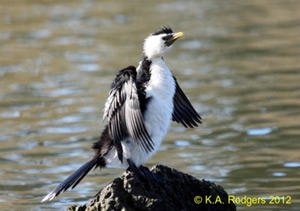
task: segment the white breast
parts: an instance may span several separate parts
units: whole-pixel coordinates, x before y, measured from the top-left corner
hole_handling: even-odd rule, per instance
[[[135,155],[140,158],[143,157],[143,158],[139,160],[135,160],[136,164],[142,164],[145,162],[158,150],[161,143],[168,130],[172,118],[173,108],[173,99],[175,92],[175,82],[172,73],[161,58],[157,58],[159,59],[152,60],[151,71],[151,78],[145,91],[147,98],[150,98],[147,108],[144,114],[145,125],[150,136],[154,143],[154,150],[150,153],[146,154],[141,150],[138,151],[146,155],[142,156],[138,155]],[[133,154],[139,154],[137,151]]]
[[[151,66],[151,78],[149,82],[147,87],[146,92],[147,97],[151,98],[148,105],[147,104],[147,109],[144,115],[145,122],[148,132],[153,139],[154,142],[158,142],[158,146],[166,133],[168,128],[171,121],[173,110],[173,99],[175,92],[175,82],[171,72],[162,59],[153,62]]]

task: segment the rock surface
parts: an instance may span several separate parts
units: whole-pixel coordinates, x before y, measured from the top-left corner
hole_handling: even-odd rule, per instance
[[[180,210],[190,210],[213,211],[232,211],[237,209],[234,204],[228,202],[228,196],[222,187],[208,181],[203,180],[199,180],[189,175],[168,167],[160,165],[156,166],[152,167],[151,171],[159,180],[159,182],[152,180],[147,181],[134,172],[126,171],[121,178],[117,178],[101,190],[91,202],[82,206],[74,205],[68,208],[68,211],[78,210],[76,211],[105,210]]]

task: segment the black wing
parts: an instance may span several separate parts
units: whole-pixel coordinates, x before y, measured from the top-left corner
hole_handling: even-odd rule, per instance
[[[172,120],[182,124],[183,126],[193,128],[194,126],[198,126],[198,123],[202,124],[201,117],[195,110],[186,96],[182,90],[177,82],[176,78],[174,77],[176,85],[176,88],[174,97],[173,102],[174,100],[174,110],[172,116]]]
[[[153,150],[153,143],[147,131],[145,126],[143,116],[140,107],[138,92],[135,81],[136,81],[136,70],[134,66],[129,66],[119,72],[112,84],[111,89],[109,96],[105,105],[104,116],[108,121],[109,132],[114,142],[114,146],[115,146],[118,152],[118,157],[122,162],[123,155],[123,151],[121,141],[128,136],[132,137],[134,141],[142,146],[147,153]]]

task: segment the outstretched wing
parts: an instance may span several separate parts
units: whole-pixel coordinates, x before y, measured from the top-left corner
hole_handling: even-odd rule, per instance
[[[120,161],[122,161],[123,155],[123,151],[121,141],[129,136],[138,144],[142,146],[147,153],[153,150],[153,143],[149,135],[145,126],[143,116],[140,107],[138,92],[135,81],[136,81],[136,70],[134,66],[129,66],[119,72],[112,84],[110,93],[105,105],[104,114],[104,118],[108,120],[108,124],[109,132],[114,142],[114,146],[116,147]]]
[[[174,77],[176,85],[176,89],[173,101],[174,103],[174,110],[172,116],[172,120],[182,124],[183,126],[192,128],[199,125],[198,124],[198,123],[202,124],[201,117],[195,110],[186,96],[182,90],[177,82],[176,78]]]

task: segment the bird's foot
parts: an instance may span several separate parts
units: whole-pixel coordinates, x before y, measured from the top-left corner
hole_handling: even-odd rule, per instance
[[[145,175],[147,179],[155,182],[161,182],[161,180],[155,173],[151,172],[149,168],[146,167],[141,165],[139,168],[139,169],[143,174],[144,175]]]
[[[140,167],[137,167],[133,162],[128,159],[128,162],[129,166],[127,170],[132,171],[138,174],[140,178],[141,178],[146,181],[152,180],[150,181],[160,182],[160,178],[155,174],[149,170],[150,169],[146,167],[141,165]]]

